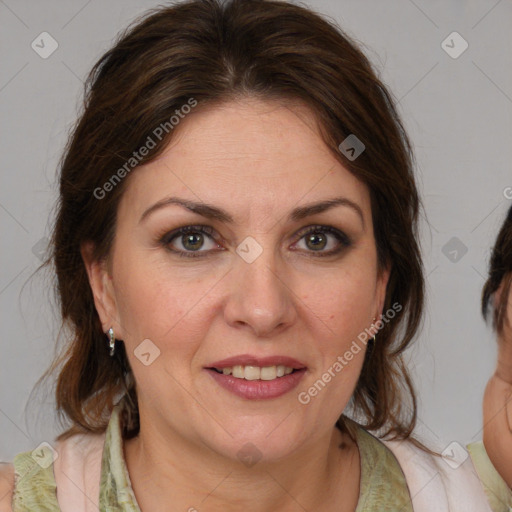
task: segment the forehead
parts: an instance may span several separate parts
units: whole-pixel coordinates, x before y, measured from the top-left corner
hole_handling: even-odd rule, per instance
[[[277,216],[303,202],[313,202],[342,194],[358,204],[364,210],[370,210],[368,188],[353,175],[335,158],[320,136],[313,113],[302,105],[247,99],[201,109],[181,120],[173,139],[162,155],[154,161],[135,170],[131,176],[122,203],[129,203],[131,213],[141,213],[149,204],[160,200],[167,195],[179,195],[188,199],[216,204],[246,219],[250,212]]]

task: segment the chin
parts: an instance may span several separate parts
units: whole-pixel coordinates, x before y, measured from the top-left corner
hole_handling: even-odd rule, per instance
[[[226,430],[219,426],[215,427],[216,435],[210,430],[205,441],[214,451],[223,456],[234,460],[238,460],[250,467],[258,462],[265,462],[272,463],[291,455],[296,449],[310,437],[304,429],[304,423],[297,425],[290,417],[283,419],[287,416],[279,413],[279,417],[260,417],[244,418],[238,421],[222,425]],[[231,437],[227,432],[232,433]]]

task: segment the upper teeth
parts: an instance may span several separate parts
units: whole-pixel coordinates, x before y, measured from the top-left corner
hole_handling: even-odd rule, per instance
[[[247,366],[237,365],[232,367],[218,368],[216,369],[226,375],[231,375],[236,378],[251,380],[272,380],[292,373],[293,368],[282,365],[265,367],[260,367],[247,365]]]

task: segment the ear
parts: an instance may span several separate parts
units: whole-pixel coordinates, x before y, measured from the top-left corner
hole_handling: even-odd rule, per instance
[[[91,242],[84,242],[81,247],[81,253],[87,273],[94,300],[95,306],[101,321],[103,332],[107,332],[109,328],[113,328],[116,338],[120,339],[124,338],[123,331],[120,323],[113,282],[111,274],[107,260],[97,260],[94,256],[94,244]]]
[[[378,272],[377,278],[376,297],[376,310],[374,316],[375,318],[379,319],[383,312],[386,297],[387,285],[389,280],[391,269],[391,264],[386,264],[384,268],[381,268]]]
[[[504,275],[499,286],[492,296],[493,309],[496,309],[502,302],[506,302],[507,307],[504,312],[502,332],[497,332],[500,338],[505,336],[508,339],[512,339],[512,276],[510,273]],[[504,297],[502,296],[508,293],[508,296]]]
[[[502,279],[499,286],[493,294],[491,298],[492,303],[494,308],[499,304],[501,300],[501,296],[503,292],[504,284],[504,279]]]

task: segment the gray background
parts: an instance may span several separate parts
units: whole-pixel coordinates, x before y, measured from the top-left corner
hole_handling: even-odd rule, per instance
[[[308,5],[332,18],[360,42],[399,102],[400,111],[415,147],[418,164],[417,174],[426,210],[422,233],[428,293],[424,330],[408,355],[419,393],[419,434],[442,448],[454,440],[464,443],[481,438],[481,401],[485,384],[493,369],[496,355],[494,337],[479,316],[479,300],[491,245],[511,201],[512,121],[512,1],[309,0]],[[33,386],[52,359],[58,328],[58,310],[51,304],[52,278],[41,274],[29,279],[40,263],[56,194],[55,176],[59,158],[81,102],[82,80],[99,56],[108,49],[118,31],[156,2],[139,0],[96,0],[52,1],[0,0],[0,89],[1,149],[0,228],[2,244],[0,272],[0,460],[11,460],[16,453],[33,448],[43,441],[51,442],[60,430],[55,422],[51,395],[42,388],[24,411]],[[58,42],[58,48],[47,60],[40,57],[30,45],[45,30]],[[440,44],[455,30],[469,43],[469,48],[456,59],[448,55]],[[448,41],[455,52],[461,48],[460,41]]]

